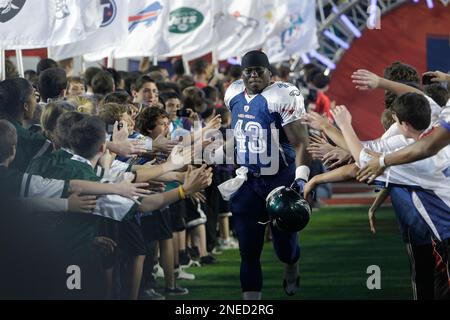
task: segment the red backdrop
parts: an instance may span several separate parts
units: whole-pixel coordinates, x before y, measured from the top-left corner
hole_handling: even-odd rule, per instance
[[[380,121],[380,116],[384,107],[384,95],[382,91],[361,92],[355,89],[350,77],[353,71],[361,68],[368,69],[382,76],[384,68],[394,61],[400,61],[412,65],[421,73],[426,71],[426,42],[428,34],[448,36],[450,42],[450,7],[445,7],[438,1],[434,1],[435,6],[434,10],[429,10],[423,0],[420,4],[407,3],[383,16],[381,22],[381,30],[366,30],[361,38],[354,41],[350,50],[346,52],[333,74],[329,94],[332,99],[338,104],[344,104],[351,110],[353,117],[353,124],[361,139],[365,140],[379,137],[383,131]]]

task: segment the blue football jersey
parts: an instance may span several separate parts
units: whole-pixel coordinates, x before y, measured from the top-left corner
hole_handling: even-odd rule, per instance
[[[295,161],[295,151],[290,144],[282,127],[297,120],[306,112],[303,98],[299,90],[292,84],[281,82],[274,83],[264,89],[262,93],[251,96],[247,94],[243,80],[238,80],[231,84],[225,95],[225,104],[232,114],[232,126],[234,134],[237,164],[248,167],[250,172],[260,173],[263,168],[276,168],[270,174],[276,174],[280,166],[287,166]]]

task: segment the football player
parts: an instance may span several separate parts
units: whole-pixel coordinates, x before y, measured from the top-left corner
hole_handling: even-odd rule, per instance
[[[310,157],[306,150],[309,140],[307,128],[298,120],[305,112],[304,102],[300,92],[293,84],[281,82],[270,83],[270,65],[267,55],[260,51],[250,51],[243,56],[242,63],[243,72],[242,79],[231,84],[225,95],[225,103],[232,115],[232,126],[234,133],[236,160],[241,167],[239,172],[246,174],[246,180],[231,197],[231,208],[235,229],[238,236],[241,259],[240,280],[244,299],[256,300],[261,298],[263,281],[260,258],[264,242],[265,223],[268,219],[266,208],[266,198],[273,189],[282,186],[289,186],[294,182],[295,187],[301,192],[309,177],[309,170]],[[283,285],[286,295],[292,295],[296,293],[299,283],[298,261],[300,257],[300,250],[297,232],[284,232],[270,225],[273,238],[273,243],[277,256],[285,265]]]

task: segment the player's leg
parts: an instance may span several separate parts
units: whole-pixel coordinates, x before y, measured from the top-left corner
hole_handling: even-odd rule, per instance
[[[272,225],[271,224],[271,228],[273,240],[272,240],[275,251],[278,257],[285,265],[283,284],[283,287],[287,295],[294,295],[298,289],[299,283],[299,276],[298,261],[300,257],[300,248],[299,244],[298,233],[296,232],[291,233],[287,232],[282,232]]]
[[[264,242],[264,235],[265,225],[260,224],[261,220],[260,216],[265,210],[265,201],[259,197],[249,185],[245,182],[236,195],[232,199],[233,224],[238,237],[241,260],[240,277],[242,290],[244,299],[253,300],[261,299],[261,293],[263,282],[260,258]]]
[[[263,281],[260,258],[264,242],[264,234],[265,226],[258,223],[257,219],[252,216],[238,215],[234,217],[235,228],[239,242],[239,247],[241,259],[240,275],[241,287],[244,299],[255,300],[261,297],[260,293],[262,289]]]

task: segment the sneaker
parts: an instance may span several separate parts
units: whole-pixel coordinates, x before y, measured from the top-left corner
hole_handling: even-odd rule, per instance
[[[182,269],[184,268],[178,268],[176,269],[175,270],[176,279],[178,280],[195,280],[195,275],[187,272]]]
[[[297,291],[299,287],[300,278],[299,275],[298,263],[294,264],[296,265],[285,265],[284,277],[283,284],[283,288],[285,292],[288,296],[293,296]]]
[[[219,255],[223,254],[222,248],[218,246],[216,247],[212,250],[212,254],[217,255]]]
[[[201,257],[200,260],[201,265],[206,265],[213,264],[217,262],[216,258],[212,257],[214,256],[208,255],[207,256]]]
[[[153,271],[153,276],[156,278],[164,278],[164,271],[160,265],[159,263],[155,265]]]
[[[153,289],[148,289],[143,291],[140,297],[141,300],[165,300],[165,297]]]
[[[186,264],[184,264],[180,263],[180,267],[184,269],[186,268],[195,267],[201,267],[201,266],[200,262],[193,260],[190,259]]]
[[[185,295],[189,293],[188,289],[177,286],[178,287],[172,288],[165,288],[165,294],[172,296],[176,296]]]
[[[229,238],[227,239],[220,239],[219,244],[220,242],[220,250],[224,250],[237,249],[239,248],[239,244],[238,243],[235,239]]]

